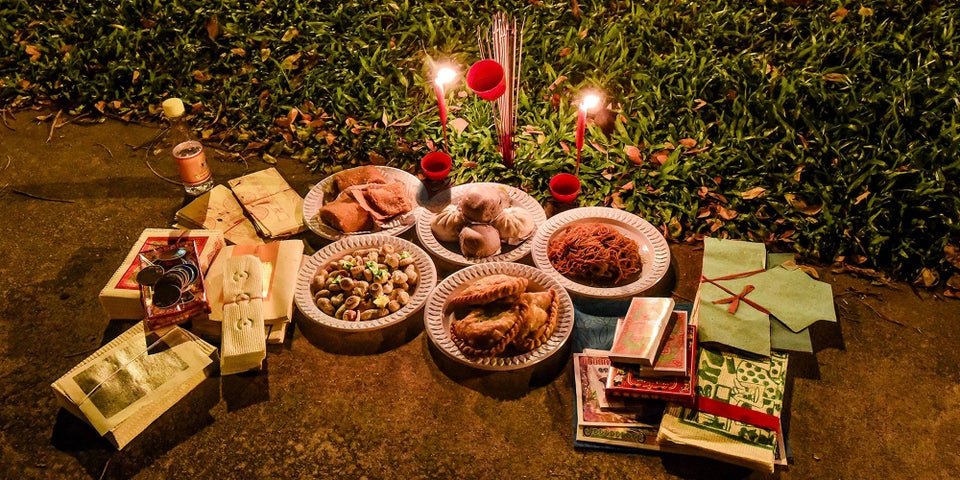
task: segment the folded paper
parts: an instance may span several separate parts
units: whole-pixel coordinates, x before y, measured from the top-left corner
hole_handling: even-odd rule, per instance
[[[261,368],[263,361],[266,357],[266,343],[262,307],[263,278],[261,261],[250,254],[237,257],[231,257],[226,261],[223,279],[223,293],[224,303],[223,308],[221,360],[221,375],[228,375]]]

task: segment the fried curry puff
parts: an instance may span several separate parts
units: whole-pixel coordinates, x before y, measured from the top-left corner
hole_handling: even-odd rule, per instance
[[[448,308],[466,310],[466,314],[451,323],[451,336],[459,349],[467,355],[485,357],[500,355],[505,352],[517,354],[528,352],[537,348],[547,341],[556,329],[559,312],[559,297],[553,289],[540,292],[526,292],[530,282],[525,278],[499,274],[481,278],[448,300]]]

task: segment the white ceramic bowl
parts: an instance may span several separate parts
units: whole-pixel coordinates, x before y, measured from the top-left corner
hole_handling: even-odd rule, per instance
[[[561,350],[570,337],[574,322],[574,310],[571,298],[558,282],[548,275],[534,267],[513,263],[498,262],[474,265],[456,272],[438,285],[427,303],[424,315],[425,327],[430,339],[445,355],[462,364],[482,370],[495,371],[505,371],[522,369],[540,362]],[[512,356],[476,357],[465,355],[455,344],[450,333],[450,327],[454,314],[447,307],[448,299],[479,279],[493,274],[503,274],[527,278],[529,282],[528,291],[544,291],[552,287],[559,297],[559,307],[557,327],[551,337],[538,348],[523,354]]]
[[[566,211],[550,218],[538,231],[533,240],[532,251],[533,260],[536,266],[551,276],[574,295],[583,297],[599,299],[620,299],[637,296],[655,285],[664,277],[670,265],[670,249],[664,237],[655,227],[645,220],[637,216],[621,210],[604,207],[584,207]],[[554,268],[547,256],[548,245],[551,239],[567,227],[582,223],[602,223],[614,228],[637,243],[641,259],[643,264],[640,277],[628,284],[614,287],[599,287],[580,283],[561,274]]]
[[[546,220],[546,215],[538,201],[522,190],[510,186],[496,183],[471,183],[452,187],[447,194],[441,193],[439,197],[434,197],[420,214],[417,221],[417,234],[421,243],[429,252],[442,259],[453,264],[463,266],[494,262],[514,262],[520,260],[530,252],[533,235],[514,247],[503,243],[504,251],[500,254],[487,257],[466,257],[460,253],[459,246],[454,243],[441,242],[434,236],[431,225],[437,213],[449,204],[457,205],[460,199],[470,188],[478,186],[501,189],[510,197],[513,206],[525,209],[532,215],[535,225],[534,233]]]
[[[437,281],[437,271],[428,254],[411,242],[388,235],[380,234],[350,236],[331,244],[317,252],[306,261],[298,273],[295,294],[295,301],[298,308],[310,321],[316,324],[338,330],[354,332],[377,330],[405,320],[421,309],[434,289]],[[311,283],[318,269],[332,261],[339,259],[357,250],[379,247],[390,244],[394,246],[398,252],[405,250],[411,253],[419,276],[418,282],[407,305],[392,314],[373,320],[352,322],[341,320],[323,313],[314,303],[311,288]]]
[[[322,222],[317,214],[326,201],[332,201],[336,196],[336,187],[334,179],[337,175],[350,170],[342,171],[324,178],[310,190],[304,199],[303,208],[303,214],[304,220],[310,230],[322,237],[329,240],[336,240],[352,236],[376,233],[397,236],[413,227],[417,223],[417,218],[424,210],[423,206],[429,197],[424,185],[417,177],[403,170],[384,166],[375,166],[387,180],[402,182],[406,187],[414,206],[413,210],[384,224],[378,232],[359,232],[346,234]]]

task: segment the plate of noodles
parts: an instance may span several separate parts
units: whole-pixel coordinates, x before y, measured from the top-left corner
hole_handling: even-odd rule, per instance
[[[532,257],[536,266],[555,278],[562,286],[575,295],[589,298],[610,299],[636,296],[657,284],[667,272],[670,262],[670,248],[660,232],[646,220],[622,210],[602,207],[586,207],[569,210],[550,218],[538,231],[533,240]]]

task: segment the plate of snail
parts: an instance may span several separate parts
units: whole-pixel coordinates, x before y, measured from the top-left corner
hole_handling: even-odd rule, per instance
[[[373,234],[346,237],[318,251],[305,262],[298,273],[295,300],[298,308],[311,322],[341,331],[367,331],[380,329],[407,319],[423,307],[437,280],[436,268],[425,251],[408,241],[384,234]]]

